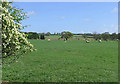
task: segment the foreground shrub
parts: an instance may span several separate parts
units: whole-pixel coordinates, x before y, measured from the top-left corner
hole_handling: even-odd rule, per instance
[[[9,58],[13,56],[17,56],[17,55],[25,53],[29,51],[34,51],[33,45],[28,42],[28,41],[25,34],[20,32],[20,31],[22,28],[21,21],[25,19],[26,18],[27,18],[26,14],[22,11],[24,9],[13,8],[10,4],[10,2],[4,1],[5,2],[0,2],[1,6],[0,7],[1,12],[2,10],[2,15],[1,13],[0,17],[2,24],[2,58],[5,59]]]

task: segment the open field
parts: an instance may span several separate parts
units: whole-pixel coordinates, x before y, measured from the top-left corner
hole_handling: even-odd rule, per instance
[[[58,40],[58,38],[62,37],[59,35],[51,35],[49,36],[45,36],[45,38],[46,40],[50,38],[52,40]],[[77,39],[82,40],[84,39],[82,35],[73,35],[73,37],[68,39],[71,40],[79,40]],[[87,39],[91,40],[95,40],[92,38],[87,38]],[[89,37],[90,37],[90,36],[89,35]]]
[[[53,40],[58,40],[58,38],[62,37],[59,35],[51,35],[49,36],[45,36],[45,39],[48,39],[49,38]]]
[[[111,41],[107,42],[103,41],[102,43],[99,43],[95,41],[91,41],[90,43],[85,43],[85,41],[77,40],[69,40],[65,43],[64,41],[60,40],[53,40],[50,42],[49,42],[46,40],[30,40],[30,42],[34,45],[37,50],[37,51],[29,53],[24,55],[18,59],[18,62],[3,66],[3,81],[29,82],[54,82],[63,82],[61,81],[68,82],[76,82],[81,81],[79,82],[86,81],[93,81],[112,82],[117,81],[118,77],[118,42],[116,41]]]

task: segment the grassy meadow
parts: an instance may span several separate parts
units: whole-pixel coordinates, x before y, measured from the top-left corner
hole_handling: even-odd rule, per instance
[[[17,61],[17,62],[6,65],[3,66],[3,75],[2,77],[3,81],[20,82],[83,82],[87,81],[92,82],[94,81],[99,82],[111,82],[118,81],[118,42],[116,41],[110,41],[108,42],[104,41],[101,43],[96,42],[98,41],[92,41],[89,43],[84,42],[86,41],[80,40],[69,40],[66,42],[65,42],[62,40],[52,40],[49,42],[46,40],[29,40],[34,46],[37,50],[37,51],[29,53],[27,53],[21,56]]]

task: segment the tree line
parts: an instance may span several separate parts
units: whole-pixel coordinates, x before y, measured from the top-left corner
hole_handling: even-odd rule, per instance
[[[59,35],[62,37],[60,38],[65,38],[67,40],[69,38],[70,38],[74,35],[80,35],[84,38],[86,39],[89,38],[94,38],[96,40],[100,40],[101,39],[106,41],[111,40],[115,40],[120,39],[120,33],[116,34],[118,33],[114,33],[110,34],[109,32],[105,32],[101,34],[95,33],[90,33],[78,34],[74,34],[68,31],[64,31],[60,33],[56,33],[52,34],[50,32],[44,33],[28,32],[24,32],[27,36],[28,39],[45,39],[45,36],[55,35]]]
[[[92,34],[83,34],[84,39],[85,38],[89,38],[90,35],[92,39],[93,38],[96,40],[100,40],[101,39],[106,41],[111,40],[118,40],[119,39],[120,41],[120,33],[116,34],[118,33],[114,33],[110,34],[109,32],[105,32],[101,34],[94,33]]]

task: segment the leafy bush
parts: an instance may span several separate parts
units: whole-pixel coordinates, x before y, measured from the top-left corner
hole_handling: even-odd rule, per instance
[[[44,34],[41,34],[40,37],[40,39],[44,40],[45,38]]]
[[[26,14],[22,11],[23,9],[14,8],[9,4],[12,2],[7,2],[7,1],[5,2],[1,2],[2,4],[2,6],[0,6],[0,10],[2,11],[2,15],[1,13],[0,17],[2,24],[2,58],[7,58],[13,56],[15,56],[22,53],[26,53],[28,51],[32,51],[36,50],[34,49],[32,43],[31,45],[29,41],[28,43],[28,41],[25,34],[20,32],[20,31],[22,28],[21,21],[25,19],[26,18],[27,18]]]
[[[31,32],[27,33],[28,37],[26,38],[31,39],[39,39],[39,34],[38,34],[35,32]]]

